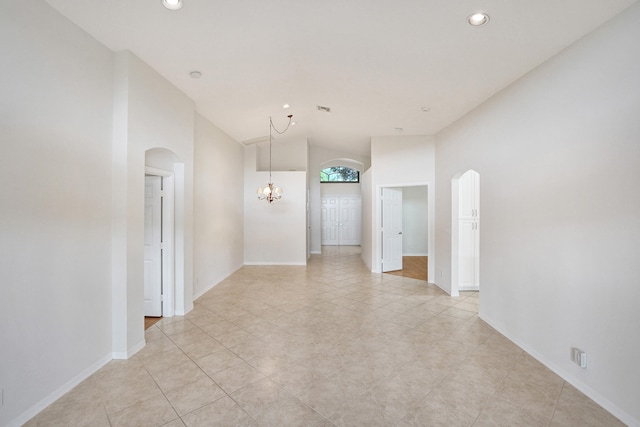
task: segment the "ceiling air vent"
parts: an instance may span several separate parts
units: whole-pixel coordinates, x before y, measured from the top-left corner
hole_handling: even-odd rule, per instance
[[[323,106],[318,105],[317,108],[320,112],[321,111],[329,113],[332,110],[329,107]]]

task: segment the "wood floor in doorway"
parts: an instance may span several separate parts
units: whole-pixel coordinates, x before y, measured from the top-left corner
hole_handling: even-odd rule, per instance
[[[428,273],[428,256],[403,256],[403,269],[385,273],[389,274],[412,278],[427,281]]]
[[[145,330],[146,330],[162,319],[162,317],[145,317]]]

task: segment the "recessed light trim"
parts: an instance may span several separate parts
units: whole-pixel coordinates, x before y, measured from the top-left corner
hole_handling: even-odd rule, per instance
[[[470,25],[475,26],[480,26],[484,25],[489,22],[490,17],[489,16],[489,15],[484,12],[477,12],[468,16],[467,20]]]
[[[178,10],[182,8],[183,6],[183,1],[181,0],[162,0],[162,5],[166,8],[170,10]]]
[[[196,79],[200,78],[202,75],[203,74],[199,71],[196,70],[192,71],[189,74],[191,78]]]
[[[281,107],[284,109],[286,109],[290,108],[290,104],[285,104]]]

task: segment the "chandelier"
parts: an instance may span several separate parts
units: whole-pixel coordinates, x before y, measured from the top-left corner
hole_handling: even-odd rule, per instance
[[[269,181],[265,187],[259,187],[257,191],[257,196],[259,200],[266,200],[270,204],[273,202],[282,198],[282,190],[280,187],[276,187],[272,179],[272,130],[275,130],[279,134],[284,134],[289,129],[293,115],[288,115],[289,122],[283,131],[278,131],[273,124],[272,118],[270,116],[269,145]]]

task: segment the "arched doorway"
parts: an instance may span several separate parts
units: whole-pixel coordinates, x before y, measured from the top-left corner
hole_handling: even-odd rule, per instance
[[[455,296],[461,291],[478,291],[480,284],[479,272],[480,210],[480,176],[478,172],[470,169],[452,179],[452,215],[451,221],[452,227],[451,240],[451,275],[452,281],[451,294]]]
[[[364,163],[353,159],[338,157],[319,162],[312,170],[310,181],[311,194],[310,199],[311,210],[310,215],[310,223],[313,235],[311,239],[313,242],[310,253],[320,253],[322,245],[360,245],[362,232],[361,215],[362,192],[360,182],[339,181],[331,182],[322,182],[321,178],[323,171],[329,168],[347,168],[359,175],[364,172]]]
[[[184,165],[173,151],[162,148],[153,148],[145,152],[145,183],[144,248],[144,294],[145,316],[173,317],[176,312],[176,301],[184,300],[184,231],[184,209],[175,202],[184,200]]]

